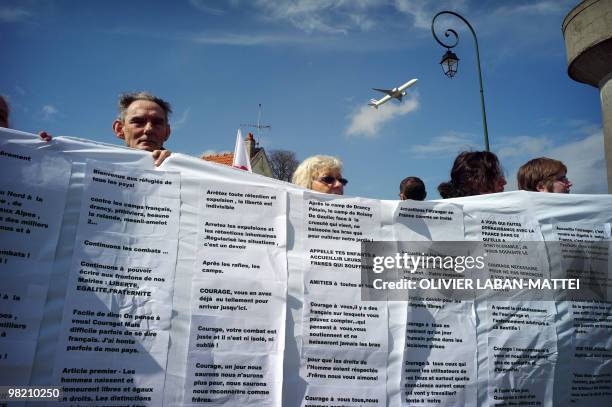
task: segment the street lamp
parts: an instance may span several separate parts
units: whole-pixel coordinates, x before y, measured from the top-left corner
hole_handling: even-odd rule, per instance
[[[476,58],[480,89],[480,93],[482,112],[482,116],[484,132],[485,150],[489,152],[489,145],[487,124],[481,70],[480,63],[479,50],[477,38],[474,30],[468,21],[463,17],[457,13],[450,11],[441,11],[434,16],[432,20],[431,30],[435,40],[441,45],[447,49],[446,53],[444,54],[440,63],[442,67],[444,74],[450,78],[452,78],[456,75],[459,61],[459,59],[455,53],[450,50],[458,44],[459,37],[456,31],[448,28],[444,33],[445,37],[449,37],[450,34],[454,35],[455,39],[454,43],[450,44],[446,44],[439,39],[435,32],[434,27],[435,21],[438,16],[445,14],[454,15],[463,21],[468,27],[473,35],[476,52]]]
[[[442,66],[444,74],[450,78],[452,78],[456,75],[458,66],[459,59],[456,54],[449,50],[443,55],[440,63]]]

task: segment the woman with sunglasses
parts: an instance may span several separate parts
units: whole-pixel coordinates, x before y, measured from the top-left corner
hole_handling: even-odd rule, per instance
[[[297,185],[309,189],[320,192],[332,194],[343,195],[343,188],[348,182],[342,175],[342,162],[338,159],[334,157],[321,155],[317,155],[308,158],[301,163],[295,171],[292,178],[292,182]]]

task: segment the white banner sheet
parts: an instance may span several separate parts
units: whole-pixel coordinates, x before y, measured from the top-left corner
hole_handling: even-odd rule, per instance
[[[55,381],[62,384],[65,405],[70,405],[76,401],[84,405],[99,405],[100,401],[109,402],[133,401],[160,404],[163,399],[163,387],[172,309],[171,305],[178,234],[180,174],[130,169],[96,161],[88,161],[85,173],[81,215],[77,231],[72,269],[68,280],[64,312],[55,365]],[[100,377],[90,377],[96,372],[105,373]]]
[[[407,297],[376,300],[364,294],[362,260],[378,254],[362,252],[362,242],[484,241],[486,253],[481,279],[550,279],[576,276],[594,293],[610,294],[610,225],[612,221],[612,197],[514,192],[432,202],[392,201],[322,195],[282,182],[174,153],[159,169],[154,167],[149,153],[89,141],[59,137],[46,144],[33,135],[2,129],[0,133],[0,273],[0,386],[52,385],[64,388],[63,405],[230,406],[344,407],[568,405],[601,407],[612,405],[612,301],[563,298],[525,300],[497,296],[495,287],[473,300]],[[504,252],[502,242],[515,244],[514,251]]]
[[[51,270],[63,215],[71,169],[70,162],[64,157],[44,153],[44,143],[32,140],[25,145],[17,145],[0,138],[0,365],[0,383],[12,383],[16,385],[25,385],[29,383],[40,326],[43,316]]]
[[[187,354],[183,404],[230,405],[277,405],[282,397],[282,356],[284,349],[284,329],[286,298],[286,193],[272,188],[231,185],[210,181],[201,183],[198,217],[196,251],[191,290],[191,333]]]
[[[573,329],[568,330],[570,341],[562,356],[569,360],[569,372],[572,376],[565,379],[572,383],[569,398],[574,406],[586,406],[602,404],[612,397],[612,301],[610,295],[612,291],[612,280],[610,276],[610,223],[563,222],[555,219],[552,223],[552,231],[560,245],[551,248],[556,257],[560,272],[582,277],[585,284],[590,289],[607,291],[609,301],[571,301],[560,304],[569,308],[568,316]]]

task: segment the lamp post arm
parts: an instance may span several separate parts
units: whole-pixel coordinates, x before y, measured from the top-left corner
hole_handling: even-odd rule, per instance
[[[450,14],[455,16],[464,22],[472,33],[474,41],[476,53],[477,67],[479,81],[480,93],[482,116],[484,132],[485,150],[490,151],[489,145],[487,121],[486,116],[485,104],[480,60],[478,40],[475,32],[470,23],[461,15],[452,11],[441,11],[434,16],[432,20],[431,30],[436,41],[441,45],[449,49],[454,47],[458,44],[459,38],[457,32],[451,29],[447,29],[444,36],[449,37],[449,34],[453,34],[456,40],[450,45],[443,43],[437,36],[434,29],[435,19],[442,14]]]

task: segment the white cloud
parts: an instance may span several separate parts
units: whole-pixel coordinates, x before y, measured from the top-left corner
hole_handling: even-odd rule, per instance
[[[192,38],[194,42],[202,44],[221,45],[246,46],[274,45],[285,44],[303,44],[312,42],[312,38],[307,38],[303,36],[296,36],[272,34],[240,34],[218,33],[207,33],[198,35]]]
[[[285,21],[308,33],[317,32],[329,34],[346,34],[349,30],[356,29],[363,31],[371,30],[377,23],[370,17],[372,9],[382,6],[379,0],[258,0],[254,3],[266,18],[272,20]]]
[[[188,107],[181,115],[177,120],[172,123],[172,128],[176,130],[182,128],[187,121],[190,115],[190,110],[192,109]]]
[[[470,134],[451,131],[443,135],[434,137],[429,144],[414,145],[408,150],[416,158],[429,158],[443,156],[451,156],[453,157],[462,151],[471,150],[476,150],[480,149],[480,145],[474,142],[474,137]]]
[[[414,26],[417,28],[430,29],[433,16],[440,11],[447,10],[458,12],[462,15],[471,9],[471,16],[465,15],[472,22],[476,21],[484,23],[488,20],[493,21],[498,25],[498,19],[503,18],[516,18],[556,14],[563,15],[568,12],[577,3],[573,0],[531,0],[521,3],[517,1],[511,2],[499,2],[499,6],[492,3],[485,13],[479,15],[478,9],[481,5],[480,2],[465,0],[443,0],[439,1],[423,0],[394,0],[395,6],[398,11],[413,16],[414,20]],[[459,24],[463,25],[456,17],[448,16],[449,20],[451,19]],[[478,7],[469,8],[472,3]]]
[[[43,119],[45,120],[49,120],[53,118],[59,112],[57,108],[51,105],[45,105],[42,107]]]
[[[4,22],[8,23],[13,22],[17,22],[28,19],[32,14],[26,10],[19,8],[2,7],[0,10],[0,22]]]
[[[545,137],[529,137],[533,152],[526,152],[523,156],[515,155],[507,157],[513,161],[512,170],[506,174],[508,183],[506,190],[517,189],[516,173],[519,167],[530,159],[542,156],[562,161],[568,168],[567,176],[573,184],[571,191],[575,193],[583,193],[594,194],[607,193],[606,164],[604,155],[603,138],[601,128],[586,134],[583,138],[553,147],[549,139]],[[502,147],[499,151],[501,156]]]
[[[216,7],[211,6],[210,3],[212,2],[205,0],[189,0],[189,3],[195,8],[207,14],[216,15],[221,15],[225,13],[223,9]]]
[[[329,34],[346,34],[352,30],[370,31],[380,24],[389,22],[376,20],[377,11],[383,13],[390,7],[403,14],[412,16],[414,28],[429,29],[434,15],[441,10],[451,10],[465,14],[470,8],[470,4],[475,4],[477,0],[313,0],[265,0],[245,1],[233,0],[228,3],[233,7],[249,5],[255,8],[255,12],[266,20],[286,22],[308,33],[317,32]],[[488,18],[491,14],[510,17],[557,14],[567,12],[575,4],[575,0],[529,0],[523,3],[513,2],[498,2],[502,5],[491,6],[487,12]],[[221,6],[215,7],[211,6],[211,1],[199,0],[189,0],[194,7],[210,14],[220,14],[224,12]]]
[[[567,121],[567,122],[569,126],[577,128],[583,128],[586,126],[590,126],[592,125],[590,121],[582,119],[571,119]],[[553,120],[552,118],[551,121]]]
[[[516,136],[517,137],[507,138],[500,140],[500,147],[496,149],[496,153],[500,159],[525,156],[530,156],[534,157],[544,151],[548,150],[553,143],[548,137]]]
[[[417,28],[430,29],[433,16],[438,12],[444,10],[464,11],[466,8],[466,0],[447,0],[434,2],[429,0],[395,0],[395,6],[397,10],[405,14],[411,15],[414,19],[414,26]]]
[[[524,55],[523,49],[529,49],[530,54],[541,58],[545,55],[558,55],[564,51],[558,47],[559,37],[559,25],[563,18],[576,4],[576,0],[525,0],[485,2],[474,0],[393,0],[395,8],[400,12],[413,18],[413,26],[424,35],[430,36],[431,23],[435,14],[443,10],[450,10],[460,13],[470,22],[477,34],[480,41],[487,39],[494,42],[496,48],[493,52],[489,49],[483,56],[490,70],[510,59],[517,59],[517,55]],[[436,32],[441,41],[452,44],[454,40],[453,36],[444,38],[444,30],[451,28],[457,31],[465,47],[467,42],[472,42],[468,27],[458,18],[450,15],[442,15],[435,23]]]
[[[359,27],[363,31],[368,31],[372,29],[376,26],[376,22],[374,20],[363,14],[355,13],[351,13],[347,16],[354,26]]]
[[[511,15],[515,16],[532,15],[541,15],[566,13],[577,3],[572,0],[567,0],[563,1],[559,0],[545,0],[541,1],[535,1],[524,4],[515,4],[505,5],[495,10],[495,16],[507,16]]]
[[[245,34],[232,32],[215,31],[181,34],[175,34],[158,31],[144,30],[122,27],[109,28],[103,31],[113,35],[127,36],[132,37],[137,36],[145,38],[153,38],[157,39],[161,38],[179,41],[189,41],[197,44],[212,45],[243,46],[268,46],[288,44],[293,45],[310,45],[322,42],[321,38],[311,36],[307,36],[297,33],[293,35],[274,32],[264,33],[246,32]]]
[[[356,109],[349,115],[350,123],[344,133],[348,136],[364,136],[368,138],[375,138],[379,136],[381,128],[388,122],[398,117],[403,116],[417,109],[420,104],[415,96],[406,100],[400,104],[395,103],[395,101],[390,101],[376,109],[369,106],[362,106]]]

